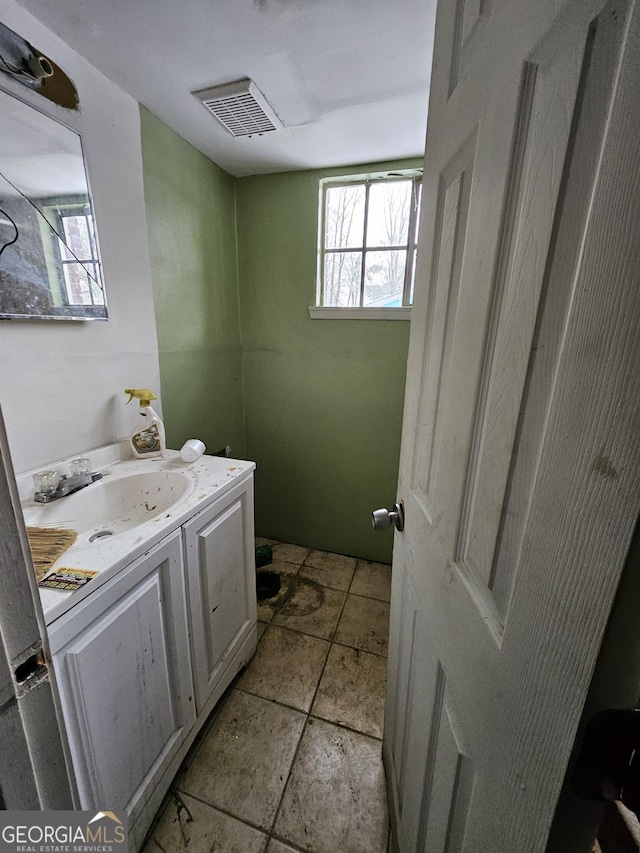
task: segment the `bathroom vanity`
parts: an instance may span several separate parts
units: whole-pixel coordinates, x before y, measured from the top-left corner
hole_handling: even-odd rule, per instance
[[[162,460],[124,460],[125,446],[113,445],[90,454],[93,469],[101,472],[104,478],[75,494],[45,506],[26,497],[30,476],[18,477],[26,525],[63,525],[78,530],[78,541],[53,565],[96,570],[100,573],[75,593],[41,589],[54,671],[61,700],[77,790],[78,809],[124,809],[129,814],[130,850],[136,852],[178,768],[199,729],[230,682],[254,653],[256,644],[256,610],[253,523],[253,463],[207,455],[187,465],[171,450]]]

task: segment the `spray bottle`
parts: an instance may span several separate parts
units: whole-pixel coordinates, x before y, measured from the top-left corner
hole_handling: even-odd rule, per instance
[[[150,458],[162,456],[166,447],[165,432],[164,426],[160,418],[151,406],[151,400],[157,400],[156,395],[148,389],[125,389],[125,393],[130,395],[127,403],[131,402],[134,397],[140,401],[140,419],[130,438],[131,447],[135,456],[139,458]]]

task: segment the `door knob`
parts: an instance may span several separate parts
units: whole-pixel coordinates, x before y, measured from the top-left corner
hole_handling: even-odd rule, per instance
[[[382,530],[387,529],[394,525],[399,532],[402,532],[404,528],[404,508],[403,504],[394,503],[392,511],[385,508],[381,508],[373,511],[372,516],[372,524],[375,530]]]

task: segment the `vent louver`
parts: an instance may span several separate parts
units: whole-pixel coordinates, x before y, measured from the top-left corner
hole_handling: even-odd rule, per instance
[[[203,104],[223,125],[234,137],[248,136],[268,132],[283,128],[282,124],[258,88],[249,78],[199,91],[192,92]]]

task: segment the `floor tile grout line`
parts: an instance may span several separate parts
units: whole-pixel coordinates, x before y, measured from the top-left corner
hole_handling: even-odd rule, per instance
[[[303,711],[290,705],[287,705],[283,702],[279,702],[274,699],[265,699],[265,697],[239,687],[233,686],[221,704],[225,704],[235,689],[238,691],[262,700],[264,702],[270,702],[281,707],[287,708],[287,710],[293,711],[304,716],[305,720],[290,764],[286,781],[284,784],[271,824],[271,829],[267,829],[235,815],[225,809],[223,809],[208,802],[200,797],[195,796],[187,791],[183,790],[178,786],[175,787],[182,793],[188,794],[186,796],[192,797],[202,803],[237,820],[258,831],[266,835],[267,841],[265,852],[268,848],[272,837],[272,831],[275,825],[283,798],[289,781],[300,745],[301,742],[308,725],[310,716],[309,711]],[[267,631],[266,630],[256,645],[256,652]],[[328,658],[331,647],[331,643],[329,640],[329,647],[327,650],[327,656]],[[271,623],[267,623],[267,629],[271,627]],[[326,663],[326,658],[323,667],[323,673]],[[275,625],[276,628],[280,626]]]
[[[358,563],[381,565],[391,568],[391,564],[382,562],[378,560],[369,560],[350,554],[341,554],[337,552],[327,550],[306,545],[300,545],[296,543],[287,542],[269,537],[260,537],[256,536],[254,540],[263,539],[262,545],[268,544],[273,548],[274,545],[288,545],[305,549],[309,552],[316,551],[326,554],[340,556],[355,560]],[[256,541],[256,547],[259,547],[257,543]]]
[[[281,625],[277,625],[272,622],[264,623],[268,627],[274,626],[273,627],[291,631],[309,637],[326,641],[330,643],[334,643],[341,646],[374,655],[374,656],[388,659],[388,654],[384,654],[379,652],[376,652],[343,642],[314,634],[309,633],[293,627]],[[339,624],[339,619],[333,634],[334,636]],[[340,617],[342,616],[342,611]]]
[[[377,741],[382,745],[383,738],[360,730],[356,728],[321,716],[317,714],[309,713],[310,719],[329,724],[345,730],[371,739]]]
[[[275,835],[272,833],[269,837],[268,845],[272,839],[290,848],[296,853],[305,853],[305,851],[294,842],[286,839],[284,836],[279,835]],[[310,853],[307,850],[306,853]]]
[[[213,804],[202,797],[194,794],[176,785],[176,790],[181,794],[191,798],[206,806],[251,828],[258,831],[269,838],[269,831],[256,823],[252,822],[246,818],[239,817],[227,809]]]
[[[312,634],[287,626],[274,624],[273,622],[262,624],[266,624],[266,629],[261,640],[268,629],[273,628],[280,630],[287,631],[302,635],[302,636],[317,640],[331,644],[333,640],[327,637],[324,637]]]
[[[303,546],[293,543],[283,542],[279,540],[271,540],[266,537],[256,537],[256,539],[261,538],[267,540],[262,544],[269,544],[272,549],[276,545],[288,545],[305,549],[309,552],[314,551],[319,551],[325,554],[344,557],[356,561],[356,566],[361,563],[372,565],[380,565],[392,570],[392,564],[373,560],[368,560],[352,555],[339,554],[338,552],[328,551],[321,549],[313,548],[309,546]],[[297,565],[297,561],[287,560],[284,558],[276,555],[276,559],[285,562],[291,562]],[[304,559],[306,560],[310,554],[308,552]],[[305,564],[303,560],[301,565]],[[257,545],[255,547],[261,547]]]
[[[379,603],[390,604],[390,600],[376,598],[371,596],[362,595],[362,594],[349,591],[347,594],[354,596],[357,598],[364,598],[370,601],[375,601]]]
[[[304,849],[299,847],[291,841],[287,840],[280,836],[271,835],[268,841],[268,845],[269,845],[272,840],[279,842],[279,843],[288,847],[295,853],[305,853]],[[268,851],[268,846],[267,846],[266,850]]]
[[[236,687],[235,690],[268,703],[277,705],[281,707],[307,717],[330,724],[342,729],[365,736],[377,741],[382,742],[383,738],[342,722],[339,722],[312,712],[312,710],[303,710],[294,706],[276,699],[266,697],[247,689],[243,687]],[[319,679],[312,703],[312,708],[326,665],[326,661]]]
[[[333,640],[332,642],[333,644],[341,647],[350,649],[354,651],[362,653],[371,655],[375,657],[385,659],[383,660],[388,660],[388,654],[381,653],[362,648],[358,646],[353,646],[348,644],[344,642]]]
[[[356,566],[352,575],[347,592],[347,595],[349,595],[355,578],[357,573],[358,563],[356,563]]]
[[[181,780],[187,773],[189,769],[196,759],[204,743],[228,699],[235,688],[234,686],[238,676],[236,676],[222,694],[219,698],[198,732],[191,746],[184,757],[173,781],[180,775]],[[179,785],[172,784],[171,788],[178,788]]]
[[[275,828],[282,806],[282,805],[304,737],[311,722],[319,722],[338,727],[347,731],[367,737],[377,741],[382,745],[382,739],[371,736],[350,728],[307,713],[304,727],[300,736],[281,796],[272,822],[271,829],[268,833],[267,850],[272,839],[279,841],[284,844],[290,846],[295,850],[298,850],[297,846],[284,835],[274,836]]]
[[[318,581],[315,582],[324,588],[344,593],[348,595],[353,595],[359,598],[365,598],[372,601],[376,601],[382,603],[390,604],[390,598],[379,598],[374,596],[356,592],[352,592],[351,589],[355,576],[355,569],[347,590],[328,584],[323,584]],[[298,571],[289,576],[293,578],[300,575],[300,571],[304,568],[316,568],[314,567],[305,566],[305,564],[290,563],[289,565],[298,565]],[[280,610],[283,604],[280,604],[276,612]],[[269,601],[269,599],[264,599],[265,601]]]
[[[293,597],[293,591],[290,596],[290,591],[289,588],[283,596],[282,601],[278,604],[277,608],[273,613],[268,625],[274,624],[273,620],[274,620],[291,597]],[[340,620],[348,594],[345,590],[333,590],[345,594],[345,600],[343,601],[338,619],[332,633],[331,637],[320,637],[318,638],[332,641],[334,635]],[[304,564],[298,566],[298,572],[293,574],[291,578],[297,578]],[[303,631],[298,632],[304,634],[307,636],[316,636]],[[276,627],[289,627],[287,626],[276,625]],[[295,630],[297,629],[289,628],[289,630]],[[323,587],[325,588],[334,589],[330,587]]]
[[[345,596],[340,609],[340,614],[336,622],[336,626],[331,635],[329,650],[325,659],[316,688],[313,694],[313,698],[309,707],[309,715],[313,709],[321,682],[324,675],[324,672],[327,667],[327,662],[329,659],[334,642],[334,638],[339,627],[347,600],[349,594],[348,592]]]
[[[271,826],[269,830],[259,827],[244,819],[239,818],[231,813],[219,808],[198,797],[194,797],[207,805],[224,813],[267,835],[267,844],[265,850],[268,849],[281,806],[286,790],[300,747],[303,738],[308,726],[310,718],[310,711],[303,711],[272,699],[267,699],[236,686],[233,689],[255,697],[264,701],[281,706],[300,714],[305,717],[304,724],[288,771],[286,780],[281,793]],[[323,666],[310,707],[311,708],[316,695],[318,686],[322,677],[331,648],[332,643],[329,639],[329,645]],[[272,627],[272,622],[268,623],[264,633],[257,645],[262,642],[268,628]],[[189,796],[195,796],[186,791],[182,791]],[[309,637],[314,635],[308,635],[303,632],[297,632]],[[344,602],[341,610],[340,619],[344,607]],[[327,639],[325,638],[314,638],[317,639]],[[283,626],[273,626],[278,628]],[[283,629],[287,631],[293,629]],[[229,694],[230,697],[232,691]]]
[[[334,644],[333,638],[338,628],[343,613],[347,598],[347,594],[341,607],[339,616],[336,621],[336,625],[332,633],[331,638],[316,638],[319,639],[326,639],[329,643],[329,647],[316,686],[307,714],[309,716],[317,695],[320,684],[326,668],[327,662],[331,653],[331,649]],[[306,636],[312,636],[301,631],[297,632]],[[286,628],[285,630],[296,630],[291,628]],[[273,626],[283,628],[285,626]]]
[[[301,563],[296,560],[292,560],[284,558],[280,556],[275,555],[271,563],[268,563],[261,567],[256,569],[256,571],[268,571],[272,570],[269,567],[278,562],[281,563],[285,563],[288,565],[303,567],[304,562]]]
[[[318,638],[293,629],[269,624],[258,644],[262,643],[269,628],[299,633],[312,639],[318,639],[328,643],[328,647],[312,699],[308,710],[300,708],[280,700],[264,696],[242,686],[237,686],[235,689],[265,701],[273,703],[294,711],[357,733],[381,741],[382,737],[361,730],[357,728],[313,713],[313,708],[333,647],[344,648],[363,654],[369,654],[376,658],[387,660],[386,656],[334,641],[329,641],[324,638]]]
[[[299,847],[292,842],[288,840],[286,840],[280,836],[275,836],[271,835],[269,839],[269,843],[274,840],[288,847],[295,853],[305,853],[304,849]],[[308,851],[305,852],[308,853]]]
[[[353,578],[347,590],[327,584],[322,584],[318,581],[315,582],[320,586],[324,588],[354,596],[358,598],[363,598],[380,603],[386,604],[390,604],[390,599],[380,598],[370,595],[364,595],[364,594],[350,591]],[[291,578],[299,576],[299,572],[292,574]],[[305,568],[304,564],[299,566],[299,570]],[[267,602],[269,599],[265,599]]]
[[[275,834],[275,828],[281,809],[284,797],[305,735],[309,726],[312,721],[323,722],[381,743],[382,738],[343,724],[311,713],[334,645],[373,655],[384,659],[389,657],[351,644],[336,642],[334,638],[342,619],[349,595],[385,603],[389,603],[382,599],[350,592],[360,563],[367,562],[354,558],[356,562],[347,590],[325,587],[345,594],[336,623],[330,638],[317,636],[288,626],[274,625],[273,620],[286,601],[286,595],[265,625],[265,629],[255,648],[260,645],[269,627],[278,628],[328,642],[328,648],[308,712],[274,699],[268,699],[243,688],[235,686],[237,679],[230,685],[221,698],[210,720],[207,720],[198,736],[199,742],[188,766],[193,763],[222,708],[235,690],[278,705],[304,716],[305,720],[290,765],[286,780],[269,830],[243,818],[238,817],[229,811],[185,790],[182,786],[188,768],[183,769],[179,783],[171,787],[210,808],[259,832],[266,837],[265,852],[273,839],[289,846],[294,850],[299,850],[296,844],[282,836]],[[291,574],[292,580],[298,576],[306,563],[290,562],[282,558],[276,558],[280,561],[297,567],[297,571]],[[164,814],[168,804],[160,811]],[[319,568],[311,566],[306,568]]]
[[[346,590],[333,587],[329,585],[319,584],[325,588],[334,590],[338,592],[345,593],[346,596],[353,595],[359,598],[363,598],[385,604],[390,605],[390,600],[382,599],[351,592],[351,590],[357,571],[357,566],[360,561],[356,561],[356,565],[353,570],[349,585]],[[289,590],[288,588],[276,609],[272,612],[270,620],[267,624],[272,624],[274,620],[291,596],[289,594]],[[288,565],[297,566],[297,571],[291,574],[292,580],[300,576],[300,571],[305,567],[305,563],[298,564],[297,562],[293,562]],[[338,625],[341,617],[346,603],[346,597],[341,610]],[[337,628],[337,624],[334,630],[334,635]],[[299,633],[305,633],[307,632],[301,631]],[[307,635],[311,637],[316,635]],[[281,560],[282,563],[287,561]],[[317,568],[315,567],[306,567],[309,568]],[[277,626],[281,628],[285,626]],[[267,602],[269,599],[265,599]]]
[[[267,847],[269,846],[280,812],[282,804],[293,770],[297,757],[299,753],[302,741],[309,725],[310,715],[307,714],[303,728],[297,744],[285,783],[283,787],[270,829],[268,833],[268,838]]]
[[[356,573],[358,562],[357,561],[343,602],[340,611],[335,627],[329,640],[330,645],[318,680],[310,706],[310,710],[306,714],[306,718],[302,733],[298,742],[286,781],[276,810],[271,829],[268,836],[267,850],[274,835],[275,828],[291,776],[300,748],[301,744],[309,725],[310,721],[313,719],[321,721],[372,739],[382,743],[382,739],[330,720],[326,720],[312,714],[313,707],[321,684],[332,649],[334,645],[370,653],[377,657],[388,659],[388,655],[382,655],[354,646],[349,646],[343,643],[337,643],[334,638],[340,624],[349,595],[351,594],[358,595],[350,592]],[[311,635],[293,628],[285,626],[273,625],[273,620],[282,607],[283,602],[273,614],[263,634],[262,640],[270,626],[293,631],[306,636],[316,637]],[[299,576],[301,570],[304,566],[304,561],[299,567],[293,577]],[[356,597],[367,598],[374,601],[381,601],[367,596],[358,596]],[[289,844],[288,839],[283,839],[283,843]],[[264,700],[274,702],[278,704],[277,700]],[[336,590],[340,592],[345,592],[345,590]],[[324,637],[319,638],[316,639],[329,639]],[[327,587],[331,589],[336,589],[333,587]]]
[[[275,814],[269,835],[268,847],[280,813],[283,801],[300,748],[303,739],[307,730],[311,716],[311,710],[315,701],[322,678],[324,674],[333,643],[333,639],[343,613],[348,594],[346,594],[330,641],[330,645],[320,675],[318,679],[311,703],[309,712],[307,712],[305,723],[300,738],[296,747],[295,753],[289,771]]]
[[[235,689],[246,694],[280,706],[303,715],[310,715],[310,710],[304,710],[280,700],[266,697],[244,687],[236,687]],[[323,673],[326,662],[325,658],[325,664],[323,664]],[[315,691],[314,693],[314,699],[315,697]]]

